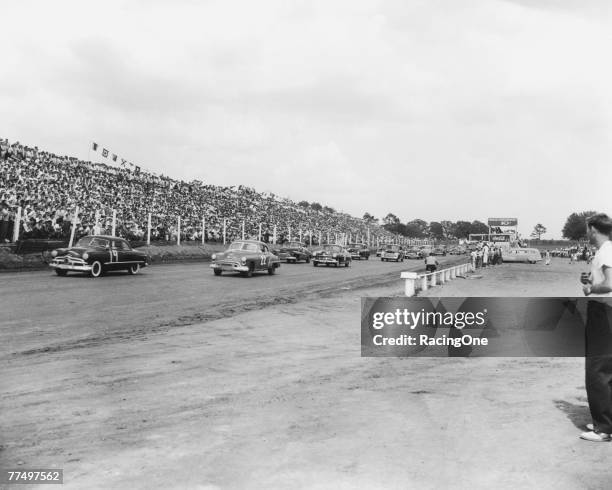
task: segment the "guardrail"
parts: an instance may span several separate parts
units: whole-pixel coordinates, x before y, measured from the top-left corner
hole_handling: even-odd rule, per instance
[[[428,273],[406,272],[401,272],[401,278],[405,280],[405,295],[409,297],[414,296],[418,290],[424,291],[431,287],[447,282],[468,272],[474,272],[473,265],[470,262],[462,264],[456,265],[448,268]]]

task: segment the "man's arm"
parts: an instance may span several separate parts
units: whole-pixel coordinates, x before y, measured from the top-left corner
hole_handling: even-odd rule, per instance
[[[605,266],[603,268],[604,279],[602,282],[595,284],[587,284],[583,286],[583,290],[585,295],[596,294],[604,294],[612,292],[612,268]]]

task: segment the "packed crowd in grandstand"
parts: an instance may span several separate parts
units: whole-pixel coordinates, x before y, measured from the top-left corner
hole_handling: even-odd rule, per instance
[[[295,238],[300,230],[313,232],[313,243],[317,242],[319,234],[350,233],[354,236],[366,237],[368,225],[377,236],[389,235],[384,229],[347,214],[303,207],[288,199],[258,192],[242,185],[227,187],[208,185],[198,181],[186,182],[136,169],[116,167],[53,154],[45,151],[0,139],[0,243],[10,242],[18,210],[21,206],[20,238],[66,239],[69,235],[75,211],[78,206],[76,235],[99,234],[110,234],[113,209],[116,213],[116,234],[131,240],[142,240],[146,236],[148,213],[152,215],[151,239],[172,241],[177,239],[177,216],[181,218],[181,240],[202,240],[202,217],[206,220],[205,241],[222,241],[223,221],[227,219],[227,241],[241,236],[244,219],[246,236],[257,236],[261,222],[263,237],[271,241],[274,226],[277,225],[277,239],[281,242],[287,238],[289,225]]]

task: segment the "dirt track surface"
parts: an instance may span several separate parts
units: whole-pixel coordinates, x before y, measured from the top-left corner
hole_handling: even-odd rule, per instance
[[[401,295],[402,283],[389,281],[408,265],[383,264],[376,262],[356,264],[353,270],[319,269],[303,265],[282,267],[278,276],[248,279],[216,278],[202,266],[164,266],[137,277],[108,277],[98,281],[27,273],[2,286],[2,297],[15,315],[0,325],[3,345],[0,467],[64,467],[65,488],[173,488],[202,489],[279,488],[349,489],[394,488],[610,488],[609,461],[611,445],[586,443],[577,439],[578,427],[589,421],[585,400],[581,359],[369,359],[360,357],[359,296]],[[222,298],[221,318],[192,321],[214,306],[214,298]],[[131,298],[125,296],[138,288],[143,304],[123,313]],[[92,297],[91,309],[74,306],[66,313],[66,302]],[[461,281],[457,280],[438,290],[439,295]],[[260,308],[247,306],[268,297]],[[153,285],[162,278],[165,288]],[[366,286],[370,289],[339,289]]]

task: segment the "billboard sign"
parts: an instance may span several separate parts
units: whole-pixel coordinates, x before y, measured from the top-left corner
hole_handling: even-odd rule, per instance
[[[495,226],[499,227],[506,226],[517,226],[518,224],[518,219],[516,218],[489,218],[488,221],[488,225],[491,226]]]

